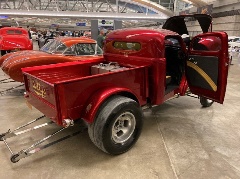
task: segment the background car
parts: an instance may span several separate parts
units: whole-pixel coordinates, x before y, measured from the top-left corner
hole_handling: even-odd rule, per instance
[[[235,42],[240,40],[240,37],[234,36],[228,36],[228,42]]]
[[[236,47],[240,48],[240,40],[233,42],[228,42],[228,46],[233,48]]]
[[[233,48],[234,49],[237,50],[235,49],[239,50],[240,46],[240,37],[234,36],[229,36],[228,39],[228,47],[230,52]]]
[[[25,29],[17,27],[5,27],[0,29],[0,46],[1,54],[2,56],[8,52],[23,50],[32,50],[33,48],[32,40],[30,39],[28,31]]]
[[[89,58],[93,59],[94,58],[102,58],[102,52],[101,48],[97,44],[95,40],[86,38],[78,37],[58,37],[43,46],[40,51],[32,50],[10,53],[3,56],[0,60],[0,64],[2,69],[5,74],[9,75],[12,79],[16,81],[23,82],[23,80],[21,68],[26,67],[53,64],[72,61],[81,60],[86,60]]]

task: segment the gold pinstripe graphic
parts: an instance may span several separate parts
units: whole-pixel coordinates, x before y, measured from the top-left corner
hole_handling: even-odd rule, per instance
[[[217,91],[217,86],[213,81],[203,70],[193,63],[189,61],[187,61],[187,66],[188,66],[192,68],[196,71],[204,78],[214,91]]]

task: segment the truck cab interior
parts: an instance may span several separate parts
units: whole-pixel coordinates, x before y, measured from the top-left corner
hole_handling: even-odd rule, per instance
[[[165,40],[165,48],[166,68],[166,87],[165,94],[166,94],[179,87],[184,71],[184,61],[185,53],[182,49],[181,44],[177,38],[171,37],[167,37]]]
[[[178,39],[172,38],[168,38],[166,39],[165,40],[165,46],[166,68],[166,87],[165,94],[166,94],[179,87],[179,86],[183,72],[184,66],[184,54],[182,50]],[[177,33],[183,37],[183,39],[187,40],[188,41],[184,41],[185,44],[188,48],[190,41],[191,40],[187,38],[185,39],[184,36],[189,34],[189,30],[187,24],[188,23],[195,23],[195,25],[199,27],[199,32],[205,33],[209,31],[211,31],[212,17],[210,15],[204,14],[193,14],[195,15],[190,14],[192,15],[174,16],[168,19],[165,23],[162,28],[165,29],[173,31]]]

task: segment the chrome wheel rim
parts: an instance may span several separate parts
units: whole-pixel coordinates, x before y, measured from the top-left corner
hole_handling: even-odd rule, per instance
[[[114,122],[112,128],[112,140],[116,143],[123,143],[129,139],[132,135],[135,129],[136,121],[135,117],[132,113],[128,112],[123,112]]]

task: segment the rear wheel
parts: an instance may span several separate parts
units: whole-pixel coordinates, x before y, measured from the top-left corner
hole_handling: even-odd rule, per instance
[[[138,139],[140,135],[143,123],[142,114],[140,107],[137,102],[129,98],[124,97],[120,96],[114,96],[109,99],[101,106],[97,115],[93,123],[89,125],[88,130],[90,138],[95,145],[100,149],[105,152],[110,154],[115,155],[121,154],[127,151],[135,144]]]
[[[214,101],[206,98],[204,97],[200,97],[200,102],[203,107],[210,107],[213,103]]]

